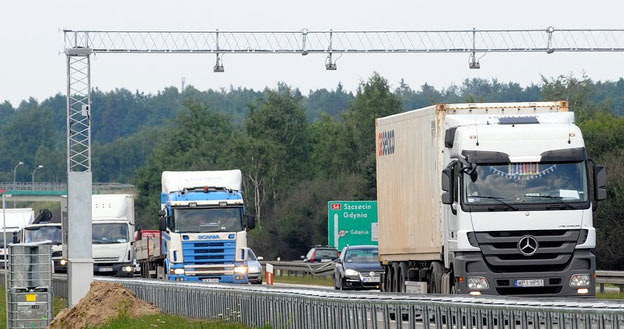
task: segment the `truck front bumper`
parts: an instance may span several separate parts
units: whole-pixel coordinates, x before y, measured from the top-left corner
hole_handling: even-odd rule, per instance
[[[518,266],[501,271],[500,269],[495,270],[484,258],[481,252],[459,252],[455,254],[454,268],[455,282],[458,294],[476,294],[522,296],[536,296],[555,297],[574,296],[578,297],[595,296],[595,256],[588,250],[575,250],[566,265],[561,269],[554,270],[544,267],[538,271],[527,271],[529,266]],[[589,284],[584,286],[571,286],[571,277],[576,274],[589,274]],[[470,277],[481,277],[487,280],[487,288],[477,289],[469,288],[468,283]],[[526,262],[531,262],[528,256]]]
[[[134,265],[131,263],[94,263],[93,267],[94,269],[94,273],[101,275],[113,275],[123,277],[132,277],[134,274]]]

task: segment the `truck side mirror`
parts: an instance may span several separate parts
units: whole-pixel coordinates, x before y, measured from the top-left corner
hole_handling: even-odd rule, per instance
[[[139,227],[139,230],[137,232],[137,240],[142,240],[142,232]]]
[[[163,216],[159,216],[159,230],[162,231],[166,231],[166,224],[165,217]]]
[[[606,187],[607,183],[606,176],[606,167],[599,165],[594,166],[594,196],[596,201],[601,201],[607,199],[607,192]]]
[[[247,215],[247,228],[250,229],[254,229],[255,227],[255,223],[256,217],[253,215]]]
[[[453,204],[454,200],[453,181],[453,167],[447,168],[442,171],[442,188],[443,192],[442,197],[442,204]]]

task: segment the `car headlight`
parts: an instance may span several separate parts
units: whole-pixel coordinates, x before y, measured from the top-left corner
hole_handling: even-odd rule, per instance
[[[569,285],[572,287],[586,287],[590,285],[591,281],[591,279],[590,274],[585,273],[583,274],[576,274],[572,275],[570,281]]]
[[[359,272],[355,270],[351,269],[346,269],[345,272],[345,276],[351,276],[349,277],[359,276]]]
[[[178,268],[174,269],[172,269],[169,271],[173,274],[178,275],[184,275],[185,271],[183,268]]]
[[[234,268],[234,272],[237,274],[243,274],[247,273],[248,268],[245,266],[237,266]]]
[[[65,259],[61,259],[60,262],[59,262],[61,266],[63,266],[67,265],[67,260]]]
[[[481,276],[471,276],[467,278],[467,281],[468,289],[473,290],[484,290],[489,288],[489,286],[488,282],[486,278]]]

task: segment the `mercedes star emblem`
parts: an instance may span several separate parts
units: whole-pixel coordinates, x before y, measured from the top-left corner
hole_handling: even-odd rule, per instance
[[[531,256],[535,254],[538,249],[538,245],[539,246],[537,241],[533,236],[529,235],[525,235],[519,240],[518,244],[518,248],[521,253],[525,256]]]
[[[375,272],[372,271],[368,274],[372,277],[375,276]]]

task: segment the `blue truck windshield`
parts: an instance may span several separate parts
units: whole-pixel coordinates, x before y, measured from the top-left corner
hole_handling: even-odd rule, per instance
[[[62,232],[60,226],[41,226],[37,227],[31,227],[25,229],[25,243],[34,242],[38,242],[46,240],[49,240],[53,242],[53,244],[62,244]]]
[[[238,207],[234,208],[174,208],[173,214],[176,232],[185,233],[229,232],[242,231],[242,208]]]
[[[129,241],[128,226],[126,223],[100,223],[92,225],[92,244],[103,244],[126,243]]]
[[[464,173],[463,186],[463,200],[465,205],[520,204],[569,203],[588,202],[588,192],[586,167],[584,161],[574,163],[515,163],[500,165],[479,164],[472,176]]]

